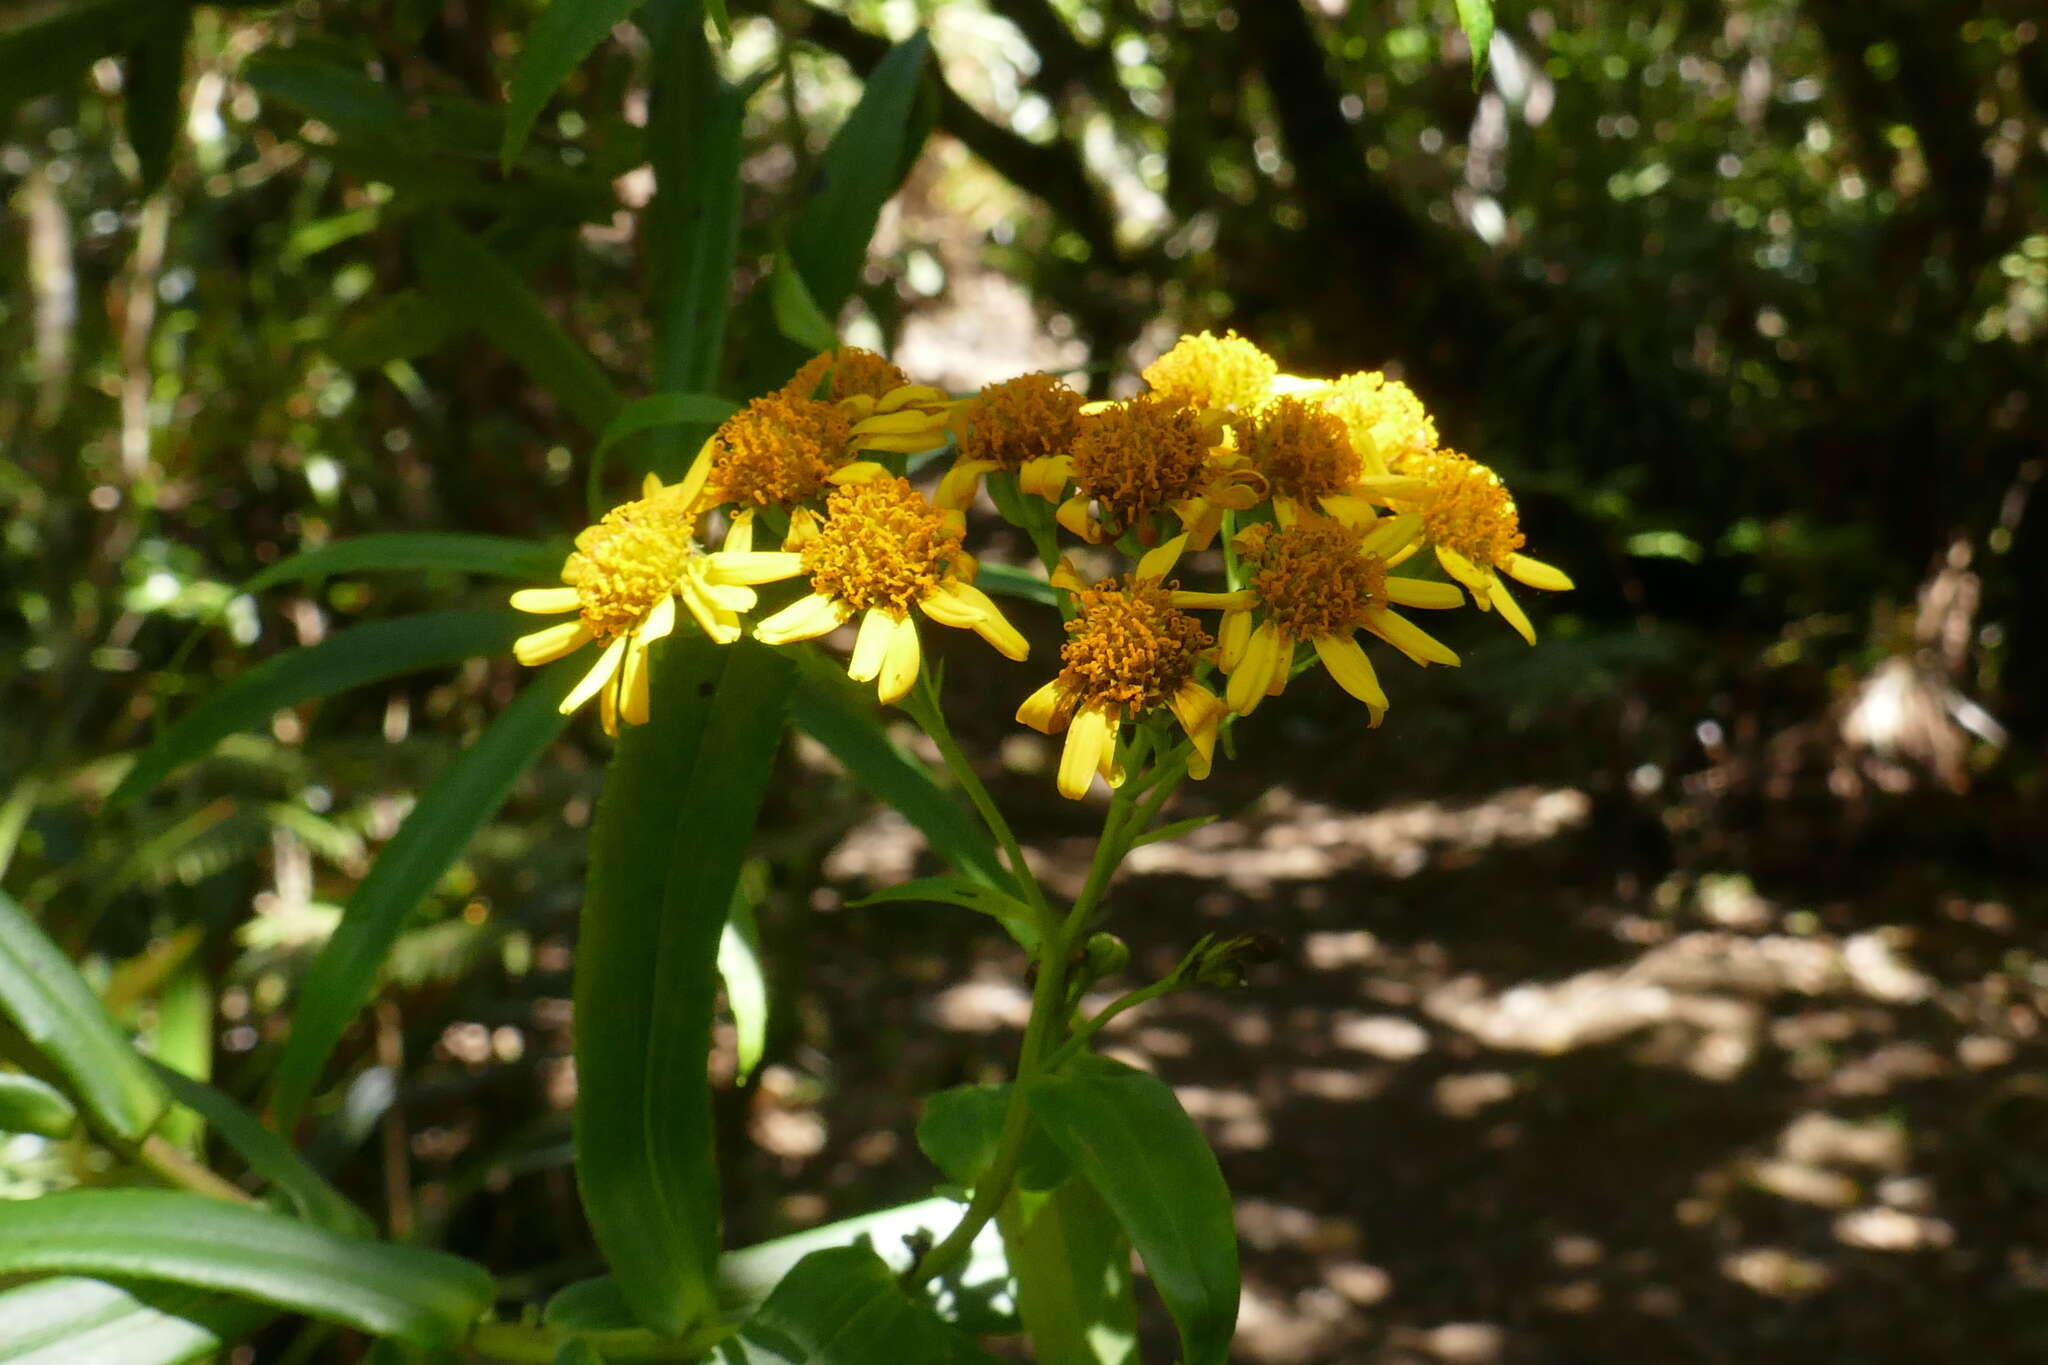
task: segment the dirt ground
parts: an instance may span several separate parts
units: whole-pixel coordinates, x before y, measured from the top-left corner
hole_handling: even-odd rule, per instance
[[[1826,718],[1795,727],[1752,698],[1733,704],[1692,667],[1670,667],[1519,704],[1502,692],[1405,676],[1385,728],[1315,678],[1240,729],[1238,757],[1180,805],[1216,823],[1138,854],[1113,895],[1113,923],[1135,949],[1130,986],[1161,972],[1202,932],[1266,933],[1283,948],[1240,992],[1175,996],[1130,1013],[1105,1033],[1110,1051],[1169,1080],[1211,1140],[1236,1196],[1245,1280],[1237,1360],[1489,1365],[1577,1362],[2020,1362],[2048,1352],[2048,1078],[2038,1038],[2048,994],[2039,816],[1994,774],[1967,797],[1918,781],[1893,794],[1832,748]],[[1004,1072],[1027,1008],[1019,953],[973,917],[934,906],[846,912],[842,902],[923,868],[917,838],[891,817],[867,817],[822,856],[826,888],[768,930],[803,1003],[797,1038],[753,1093],[731,1169],[735,1244],[928,1193],[933,1175],[913,1144],[914,1096]],[[1043,876],[1071,892],[1100,810],[1052,796],[1047,749],[992,723],[975,741]],[[1153,1306],[1145,1359],[1173,1360],[1172,1334]]]

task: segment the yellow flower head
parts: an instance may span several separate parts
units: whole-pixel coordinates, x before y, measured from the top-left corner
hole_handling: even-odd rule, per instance
[[[1500,579],[1502,572],[1528,586],[1554,591],[1571,589],[1571,579],[1553,567],[1519,552],[1525,542],[1513,496],[1493,470],[1455,450],[1443,450],[1410,462],[1407,471],[1424,480],[1423,492],[1401,506],[1412,508],[1445,571],[1466,587],[1481,610],[1498,609],[1505,620],[1532,645],[1536,641],[1533,626]]]
[[[1206,408],[1235,411],[1251,409],[1265,398],[1278,373],[1278,364],[1255,345],[1230,330],[1220,339],[1207,332],[1182,337],[1174,346],[1142,371],[1142,377],[1155,391]]]
[[[1213,639],[1187,607],[1221,605],[1230,595],[1180,591],[1178,583],[1164,579],[1190,538],[1184,534],[1147,553],[1132,574],[1086,586],[1064,562],[1053,581],[1072,595],[1078,611],[1068,624],[1060,674],[1029,697],[1018,711],[1018,720],[1046,734],[1068,730],[1057,781],[1060,792],[1072,800],[1082,798],[1098,771],[1113,786],[1122,779],[1113,762],[1118,727],[1163,707],[1170,710],[1193,741],[1187,768],[1193,778],[1207,777],[1224,706],[1195,676]]]
[[[1345,424],[1335,414],[1297,397],[1283,396],[1270,402],[1237,424],[1241,450],[1268,485],[1273,500],[1293,504],[1292,510],[1317,508],[1324,499],[1349,493],[1361,474],[1361,461],[1348,436]]]
[[[1366,474],[1408,474],[1410,461],[1427,455],[1436,448],[1438,436],[1435,424],[1417,395],[1402,381],[1388,380],[1379,370],[1345,375],[1312,395],[1314,402],[1343,421],[1354,448],[1364,457]]]
[[[1419,663],[1458,664],[1458,655],[1391,609],[1395,605],[1428,608],[1456,607],[1464,598],[1453,585],[1395,577],[1389,573],[1389,560],[1412,544],[1419,527],[1413,517],[1387,519],[1367,527],[1324,518],[1306,519],[1286,528],[1254,527],[1235,542],[1253,569],[1250,580],[1252,607],[1226,612],[1219,654],[1230,679],[1227,695],[1231,709],[1247,715],[1267,696],[1279,694],[1289,679],[1296,645],[1308,642],[1339,684],[1368,705],[1376,725],[1389,705],[1372,666],[1353,636],[1361,628],[1383,639]],[[1265,618],[1253,629],[1254,609]]]
[[[1199,549],[1213,536],[1223,507],[1251,507],[1261,492],[1255,488],[1256,476],[1223,464],[1217,458],[1217,425],[1180,399],[1147,394],[1081,414],[1070,456],[1053,461],[1060,483],[1042,485],[1039,491],[1073,480],[1078,493],[1060,505],[1057,515],[1062,525],[1093,542],[1134,530],[1143,543],[1151,544],[1158,532],[1158,520],[1170,511],[1194,534]]]
[[[802,572],[810,577],[811,593],[758,624],[755,635],[767,644],[781,644],[818,637],[861,614],[862,619],[848,674],[860,682],[879,678],[880,699],[893,702],[907,694],[917,677],[921,652],[912,606],[940,624],[972,629],[1011,659],[1026,658],[1029,646],[990,599],[971,583],[976,563],[963,549],[961,515],[933,505],[904,478],[883,476],[841,486],[830,494],[825,522],[795,553],[782,555],[790,577]]]
[[[957,409],[951,421],[959,440],[959,456],[941,483],[935,499],[941,506],[965,508],[971,504],[984,475],[998,470],[1022,474],[1027,487],[1035,491],[1049,482],[1056,498],[1064,476],[1053,467],[1055,458],[1067,450],[1072,443],[1084,397],[1052,374],[1030,373],[989,387]]]
[[[850,460],[851,419],[834,403],[773,393],[754,400],[719,428],[706,448],[709,464],[703,495],[703,506],[736,505],[743,509],[772,507],[787,511],[821,497],[830,476]]]
[[[842,346],[832,351],[822,352],[808,360],[783,387],[781,392],[784,397],[821,400],[836,403],[853,396],[879,399],[896,390],[909,386],[910,381],[901,369],[877,353],[856,347]]]
[[[691,499],[679,488],[665,488],[650,475],[642,498],[617,506],[579,534],[561,572],[563,587],[528,589],[512,594],[514,608],[542,614],[576,613],[577,618],[524,636],[514,644],[515,657],[529,666],[552,662],[595,640],[605,646],[596,664],[560,706],[566,714],[598,694],[605,730],[615,733],[621,716],[629,723],[645,722],[648,702],[647,648],[674,629],[678,596],[711,639],[728,644],[740,635],[739,614],[755,605],[751,585],[778,576],[771,556],[703,552],[694,542]]]

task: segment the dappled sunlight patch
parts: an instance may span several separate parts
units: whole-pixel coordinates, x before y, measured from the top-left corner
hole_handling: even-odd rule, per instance
[[[1430,1040],[1428,1032],[1410,1019],[1396,1015],[1363,1015],[1350,1011],[1340,1011],[1331,1018],[1330,1030],[1332,1039],[1338,1048],[1363,1053],[1390,1061],[1412,1060],[1429,1050]]]
[[[1471,1119],[1493,1106],[1513,1098],[1518,1087],[1512,1077],[1502,1071],[1487,1071],[1446,1076],[1438,1079],[1432,1088],[1432,1101],[1438,1112],[1455,1119]]]
[[[1777,1247],[1750,1247],[1722,1258],[1720,1268],[1725,1277],[1758,1293],[1779,1299],[1794,1300],[1809,1297],[1830,1287],[1836,1279],[1835,1272],[1824,1262]]]
[[[1880,1205],[1858,1209],[1842,1215],[1833,1224],[1834,1236],[1845,1245],[1862,1250],[1899,1253],[1943,1249],[1955,1244],[1955,1228],[1945,1220]]]
[[[1273,1132],[1264,1108],[1254,1096],[1241,1091],[1192,1085],[1174,1086],[1175,1096],[1189,1115],[1199,1123],[1213,1144],[1224,1150],[1255,1150],[1269,1146]]]
[[[1524,846],[1541,842],[1584,824],[1591,814],[1591,798],[1576,788],[1514,787],[1467,805],[1420,800],[1370,812],[1352,812],[1300,799],[1282,787],[1269,794],[1250,815],[1237,819],[1218,821],[1177,839],[1136,849],[1125,866],[1133,873],[1167,873],[1220,881],[1247,896],[1266,896],[1277,883],[1318,881],[1356,867],[1401,878],[1417,875],[1435,858],[1467,857],[1497,846]]]
[[[1264,1365],[1317,1365],[1338,1358],[1338,1348],[1360,1336],[1364,1326],[1351,1302],[1336,1290],[1318,1286],[1285,1296],[1248,1281],[1241,1297],[1233,1355]]]

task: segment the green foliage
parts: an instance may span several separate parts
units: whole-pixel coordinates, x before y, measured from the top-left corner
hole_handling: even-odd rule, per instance
[[[139,1282],[124,1284],[58,1275],[0,1292],[0,1357],[15,1365],[170,1365],[209,1358],[269,1320],[274,1313],[263,1306],[221,1298],[172,1285]]]
[[[737,1338],[723,1345],[714,1358],[722,1365],[889,1365],[907,1359],[954,1365],[994,1360],[906,1294],[889,1267],[867,1248],[849,1247],[812,1252],[789,1271]]]
[[[652,720],[622,737],[592,833],[590,880],[581,920],[577,977],[577,1173],[592,1227],[637,1318],[659,1331],[681,1334],[715,1312],[718,1186],[712,1146],[709,1085],[703,1071],[711,1020],[712,979],[720,939],[750,830],[781,738],[791,671],[784,658],[756,645],[719,647],[692,635],[654,652]]]
[[[171,1191],[116,1190],[79,1192],[0,1204],[0,1274],[77,1273],[125,1276],[226,1292],[427,1347],[458,1342],[491,1301],[492,1281],[479,1267],[442,1253],[346,1237],[274,1214]]]

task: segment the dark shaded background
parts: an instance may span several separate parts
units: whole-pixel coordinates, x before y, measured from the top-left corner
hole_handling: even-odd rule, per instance
[[[735,64],[781,71],[754,103],[741,290],[752,285],[859,73],[923,19],[939,56],[932,143],[884,222],[847,334],[954,388],[1047,366],[1116,393],[1183,328],[1236,326],[1301,373],[1396,368],[1429,403],[1448,442],[1502,468],[1520,495],[1532,549],[1581,585],[1535,610],[1546,641],[1532,653],[1489,618],[1458,622],[1461,672],[1389,675],[1396,708],[1377,733],[1343,697],[1303,687],[1238,731],[1239,757],[1185,804],[1218,823],[1143,857],[1116,899],[1140,965],[1163,969],[1201,931],[1270,932],[1286,947],[1240,994],[1159,1003],[1115,1028],[1115,1045],[1180,1086],[1242,1199],[1245,1361],[2027,1360],[2048,1348],[2042,841],[2045,537],[2033,495],[2048,457],[2048,41],[2033,3],[1582,3],[1506,11],[1479,91],[1448,6],[1287,0],[736,5]],[[151,809],[95,824],[116,758],[225,676],[347,623],[496,593],[461,581],[353,579],[239,604],[184,657],[178,644],[261,565],[328,538],[410,528],[563,536],[577,527],[588,430],[492,349],[436,331],[404,245],[414,205],[441,204],[515,260],[603,366],[636,373],[647,345],[639,238],[645,44],[627,29],[589,61],[542,121],[548,172],[492,170],[488,116],[534,4],[304,1],[291,7],[199,9],[168,191],[138,201],[115,68],[18,104],[0,131],[0,742],[7,885],[84,950],[200,981],[216,1014],[216,1075],[246,1095],[266,1077],[297,973],[418,785],[512,694],[510,661],[335,699],[228,746]],[[447,1242],[540,1292],[596,1266],[568,1171],[567,1000],[583,836],[605,749],[582,731],[534,775],[406,938],[381,1007],[347,1043],[313,1145],[392,1228]],[[843,912],[843,901],[923,867],[915,838],[795,745],[760,850],[776,1014],[767,1068],[727,1093],[731,1241],[748,1241],[925,1192],[932,1177],[910,1138],[916,1096],[1002,1068],[1025,1009],[1014,952],[940,908]],[[238,78],[249,53],[285,45],[359,66],[397,94],[426,148],[482,188],[454,190],[316,126]],[[971,651],[950,656],[977,749],[1055,884],[1084,867],[1092,812],[1053,797],[1044,748],[1005,720],[1029,684]],[[0,1147],[0,1192],[41,1188],[49,1163],[24,1143]]]

